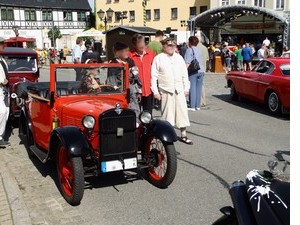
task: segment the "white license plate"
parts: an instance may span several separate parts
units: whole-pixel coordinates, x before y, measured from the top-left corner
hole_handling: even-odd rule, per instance
[[[128,158],[130,159],[125,159],[124,161],[124,165],[125,169],[130,169],[137,168],[137,158]]]
[[[123,166],[121,162],[122,161],[116,160],[113,161],[101,162],[101,171],[104,173],[118,171],[123,170]],[[124,159],[124,169],[130,169],[137,168],[137,158],[130,158],[128,159]]]

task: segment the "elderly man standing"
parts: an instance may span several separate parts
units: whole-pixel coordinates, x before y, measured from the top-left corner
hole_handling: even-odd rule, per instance
[[[185,63],[183,59],[179,54],[175,53],[176,43],[172,39],[168,38],[162,41],[163,48],[163,52],[155,57],[152,65],[151,88],[153,92],[156,99],[161,100],[162,108],[162,118],[168,121],[172,125],[180,128],[181,132],[181,141],[192,146],[193,142],[187,138],[186,127],[190,125],[188,114],[188,110],[186,100],[186,98],[189,94],[190,83],[188,79],[188,75]]]
[[[4,140],[3,137],[5,133],[6,124],[8,119],[9,113],[9,105],[8,100],[9,96],[6,95],[8,95],[8,91],[7,91],[9,87],[8,80],[8,70],[7,65],[4,59],[0,55],[0,148],[4,148],[10,144]],[[4,43],[5,39],[0,37],[0,51],[4,51]]]
[[[204,74],[207,70],[207,66],[209,62],[209,56],[208,49],[207,47],[203,45],[201,36],[199,34],[197,37],[199,40],[199,42],[197,46],[200,50],[202,54],[202,62],[200,62],[203,68]],[[202,85],[201,102],[201,107],[206,107],[206,97],[204,83],[203,81]]]

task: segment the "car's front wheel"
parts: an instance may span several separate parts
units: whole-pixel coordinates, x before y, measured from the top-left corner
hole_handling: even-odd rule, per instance
[[[175,177],[177,169],[177,160],[175,148],[173,143],[166,143],[159,139],[154,137],[149,137],[146,142],[145,149],[145,158],[149,166],[149,167],[144,170],[146,178],[150,183],[159,188],[167,188],[173,181]]]
[[[63,144],[59,144],[57,152],[57,166],[58,178],[61,192],[66,201],[71,205],[79,205],[83,197],[84,191],[84,183],[85,185],[84,176],[84,172],[83,165],[81,157],[70,157],[65,146]]]
[[[271,91],[268,96],[267,101],[267,105],[269,110],[272,114],[277,115],[281,113],[282,111],[282,105],[280,100],[279,97],[276,92],[272,91]]]

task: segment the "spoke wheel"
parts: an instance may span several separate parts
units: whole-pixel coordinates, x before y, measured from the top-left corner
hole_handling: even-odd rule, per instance
[[[61,143],[58,148],[57,166],[58,176],[61,192],[63,196],[68,203],[72,205],[79,205],[84,193],[84,176],[82,160],[80,157],[70,157],[68,153],[66,148]]]
[[[146,157],[150,168],[145,169],[145,174],[148,181],[155,186],[159,188],[167,188],[173,181],[175,177],[177,169],[177,161],[175,149],[174,145],[169,143],[165,143],[159,139],[153,137],[149,137],[146,143],[145,150]]]
[[[280,114],[282,110],[282,106],[280,100],[278,96],[275,92],[271,91],[268,97],[267,103],[269,111],[273,114]]]

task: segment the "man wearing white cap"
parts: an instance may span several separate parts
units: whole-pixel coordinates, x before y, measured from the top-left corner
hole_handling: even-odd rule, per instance
[[[163,52],[155,57],[152,65],[151,80],[151,88],[155,98],[161,101],[162,118],[170,123],[170,124],[179,128],[181,132],[181,141],[192,146],[193,142],[187,137],[186,127],[190,126],[186,98],[189,94],[190,84],[188,77],[187,69],[185,63],[183,59],[179,54],[175,53],[176,44],[172,39],[168,38],[162,41]]]
[[[8,80],[8,70],[7,65],[5,61],[1,55],[0,57],[0,148],[5,148],[9,143],[5,141],[4,141],[3,137],[5,132],[6,124],[8,119],[9,113],[9,107],[8,100],[9,96],[6,95],[8,95],[8,91],[7,91],[9,87]],[[0,37],[0,52],[4,50],[4,44],[5,40],[4,38]]]

